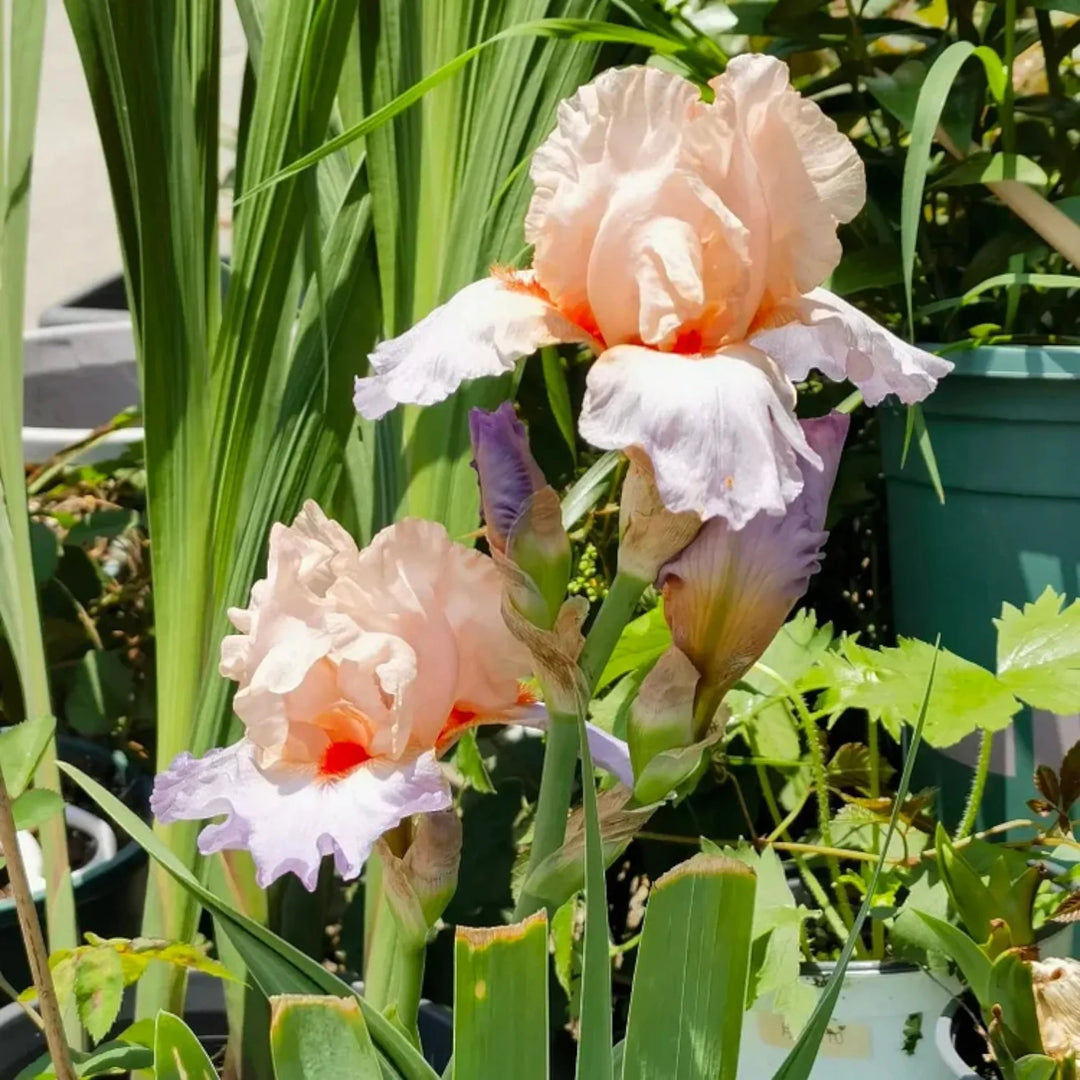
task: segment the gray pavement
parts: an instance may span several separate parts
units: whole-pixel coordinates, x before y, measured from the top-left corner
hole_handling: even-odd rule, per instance
[[[32,182],[25,325],[34,326],[42,309],[121,269],[121,263],[107,175],[79,57],[68,23],[62,0],[43,0],[47,5],[45,50]],[[243,33],[231,0],[223,0],[222,63],[223,170],[228,167],[237,113],[245,52]],[[222,246],[229,247],[227,233]]]

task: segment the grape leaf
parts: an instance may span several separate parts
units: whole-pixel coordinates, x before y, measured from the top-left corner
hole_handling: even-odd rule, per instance
[[[1034,707],[1061,714],[1080,712],[1080,600],[1065,607],[1065,598],[1048,587],[1035,602],[1025,604],[1022,610],[1004,603],[1001,618],[994,621],[998,631],[997,661],[998,679],[1013,693]]]

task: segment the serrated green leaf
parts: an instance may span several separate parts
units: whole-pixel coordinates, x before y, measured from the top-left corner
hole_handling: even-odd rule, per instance
[[[787,881],[783,865],[776,851],[771,846],[759,852],[745,844],[727,853],[754,869],[757,877],[752,935],[755,942],[747,994],[747,1008],[763,995],[772,994],[770,1010],[783,1018],[791,1030],[800,1030],[809,1018],[817,999],[817,991],[799,978],[801,956],[799,938],[801,924],[815,913],[796,902]],[[765,940],[765,947],[762,952],[756,944]]]
[[[93,1041],[98,1043],[111,1028],[118,1015],[123,995],[124,983],[123,971],[119,956],[111,950],[93,950],[78,955],[74,961],[73,991],[79,1018]]]
[[[977,730],[999,731],[1007,727],[1022,706],[991,672],[944,649],[936,654],[933,646],[913,639],[901,639],[899,646],[880,650],[879,689],[889,708],[910,724],[918,713],[920,693],[937,655],[937,672],[927,714],[924,737],[929,744],[939,748],[950,746]]]
[[[16,798],[26,787],[53,734],[55,722],[51,715],[37,719],[29,719],[8,727],[0,728],[0,763],[10,798]]]
[[[23,792],[12,804],[12,812],[17,830],[33,830],[55,815],[63,812],[64,804],[62,797],[49,789],[35,788]]]
[[[469,1077],[505,1076],[523,1080],[547,1080],[548,1074],[548,947],[546,914],[542,910],[521,923],[488,929],[458,928],[455,937],[454,1075]]]
[[[271,998],[270,1042],[276,1080],[320,1080],[339,1077],[355,1080],[381,1080],[383,1075],[373,1043],[356,1000],[337,997],[298,995],[282,995]]]
[[[1004,686],[1033,707],[1063,714],[1080,711],[1080,599],[1066,606],[1065,598],[1048,587],[1036,601],[1025,604],[1022,610],[1007,603],[1003,605],[1002,616],[994,622],[998,632],[997,657],[998,678]]]

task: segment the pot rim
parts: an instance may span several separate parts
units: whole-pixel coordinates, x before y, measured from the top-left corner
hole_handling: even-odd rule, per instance
[[[1064,345],[990,345],[953,348],[947,343],[927,343],[919,346],[929,351],[950,350],[943,355],[956,365],[950,376],[992,378],[1065,381],[1080,379],[1080,347]]]
[[[110,870],[125,864],[141,850],[133,840],[122,846],[118,846],[115,830],[106,818],[71,803],[65,803],[65,816],[68,827],[89,835],[97,841],[98,849],[88,862],[71,873],[73,888],[77,890],[83,885],[93,881]],[[12,897],[0,899],[0,918],[14,911],[15,903]],[[36,904],[46,900],[46,886],[33,890],[32,897]]]
[[[957,994],[949,1001],[935,1023],[934,1039],[935,1045],[944,1064],[958,1080],[981,1080],[978,1076],[959,1055],[955,1048],[952,1035],[954,1019],[957,1013],[963,1008],[962,995]]]

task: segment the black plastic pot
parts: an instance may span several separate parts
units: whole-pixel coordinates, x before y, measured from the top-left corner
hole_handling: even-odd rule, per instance
[[[116,936],[133,937],[139,933],[145,884],[146,855],[134,841],[124,840],[113,857],[87,871],[75,886],[76,914],[80,930],[91,930],[105,937]],[[148,802],[151,781],[143,774],[132,774],[125,758],[89,741],[61,736],[57,743],[60,758],[103,780],[138,812],[145,812]],[[30,985],[31,978],[25,957],[13,900],[0,901],[0,969],[11,983],[19,988]],[[39,916],[44,917],[44,900],[42,896],[38,901]]]
[[[978,1075],[959,1053],[957,1047],[958,1036],[962,1038],[965,1023],[968,1019],[970,1007],[960,995],[951,1000],[939,1018],[935,1027],[935,1045],[949,1074],[959,1080],[982,1080]]]
[[[224,1048],[228,1032],[223,990],[220,982],[212,977],[196,973],[189,980],[184,1018],[211,1057],[219,1055]],[[0,1009],[0,1080],[14,1080],[20,1071],[40,1057],[46,1050],[43,1035],[18,1004],[11,1004]],[[126,995],[115,1030],[120,1031],[134,1019],[134,995],[130,990]]]
[[[196,973],[190,976],[185,1006],[184,1019],[212,1058],[220,1057],[227,1042],[228,1028],[223,989],[220,982],[212,977]],[[0,1008],[0,1080],[13,1080],[21,1070],[39,1058],[45,1051],[45,1043],[40,1031],[17,1003]],[[425,1058],[431,1066],[441,1074],[448,1064],[452,1053],[452,1012],[444,1006],[424,1002],[419,1011],[418,1025]],[[115,1031],[120,1031],[133,1020],[134,995],[128,991]]]
[[[43,327],[88,322],[112,321],[122,317],[128,310],[128,305],[123,275],[118,273],[97,282],[45,309],[40,315],[39,325]]]

